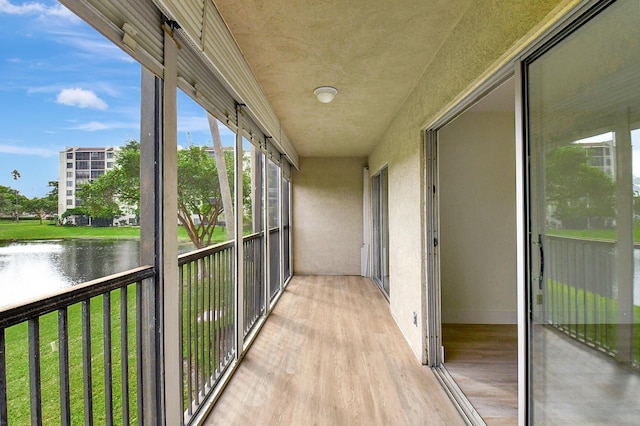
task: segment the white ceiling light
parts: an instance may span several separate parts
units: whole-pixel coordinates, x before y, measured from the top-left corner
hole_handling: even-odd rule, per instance
[[[338,92],[336,88],[328,86],[323,86],[315,89],[314,94],[321,103],[328,103],[332,101],[337,93]]]

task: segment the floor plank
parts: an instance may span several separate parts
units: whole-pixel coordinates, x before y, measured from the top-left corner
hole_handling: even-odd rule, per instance
[[[443,341],[445,348],[445,366],[460,388],[479,414],[488,425],[517,425],[517,387],[517,325],[443,324]]]
[[[206,421],[205,425],[392,425],[459,425],[463,421],[430,369],[420,364],[389,313],[388,304],[371,281],[360,277],[294,277],[275,309]]]

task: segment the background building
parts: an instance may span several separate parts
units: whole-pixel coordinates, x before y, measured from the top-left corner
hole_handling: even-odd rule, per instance
[[[72,147],[68,147],[59,154],[58,203],[58,216],[61,217],[67,210],[81,206],[82,202],[77,196],[77,190],[82,185],[88,183],[102,175],[108,170],[113,168],[115,159],[115,153],[120,149],[117,147],[94,147],[90,148]],[[78,224],[75,218],[74,223]]]

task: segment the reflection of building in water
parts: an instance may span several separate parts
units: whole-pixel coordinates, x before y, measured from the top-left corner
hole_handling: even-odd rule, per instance
[[[58,202],[58,216],[60,219],[66,210],[82,206],[82,200],[77,197],[77,192],[80,186],[96,179],[114,167],[116,157],[119,147],[94,147],[90,148],[68,147],[64,151],[60,152],[59,157]],[[118,223],[123,220],[132,224],[135,220],[135,215],[128,208],[122,205],[121,210],[127,214],[117,219]]]
[[[73,285],[132,269],[139,266],[139,240],[71,240],[61,242],[62,249],[57,255],[58,259],[55,263],[59,269]]]

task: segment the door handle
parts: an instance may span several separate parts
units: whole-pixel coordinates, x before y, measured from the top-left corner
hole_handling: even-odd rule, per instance
[[[543,289],[544,273],[544,265],[545,261],[544,254],[544,248],[542,236],[540,233],[538,236],[538,240],[539,254],[540,260],[539,281],[539,289],[541,290]]]

